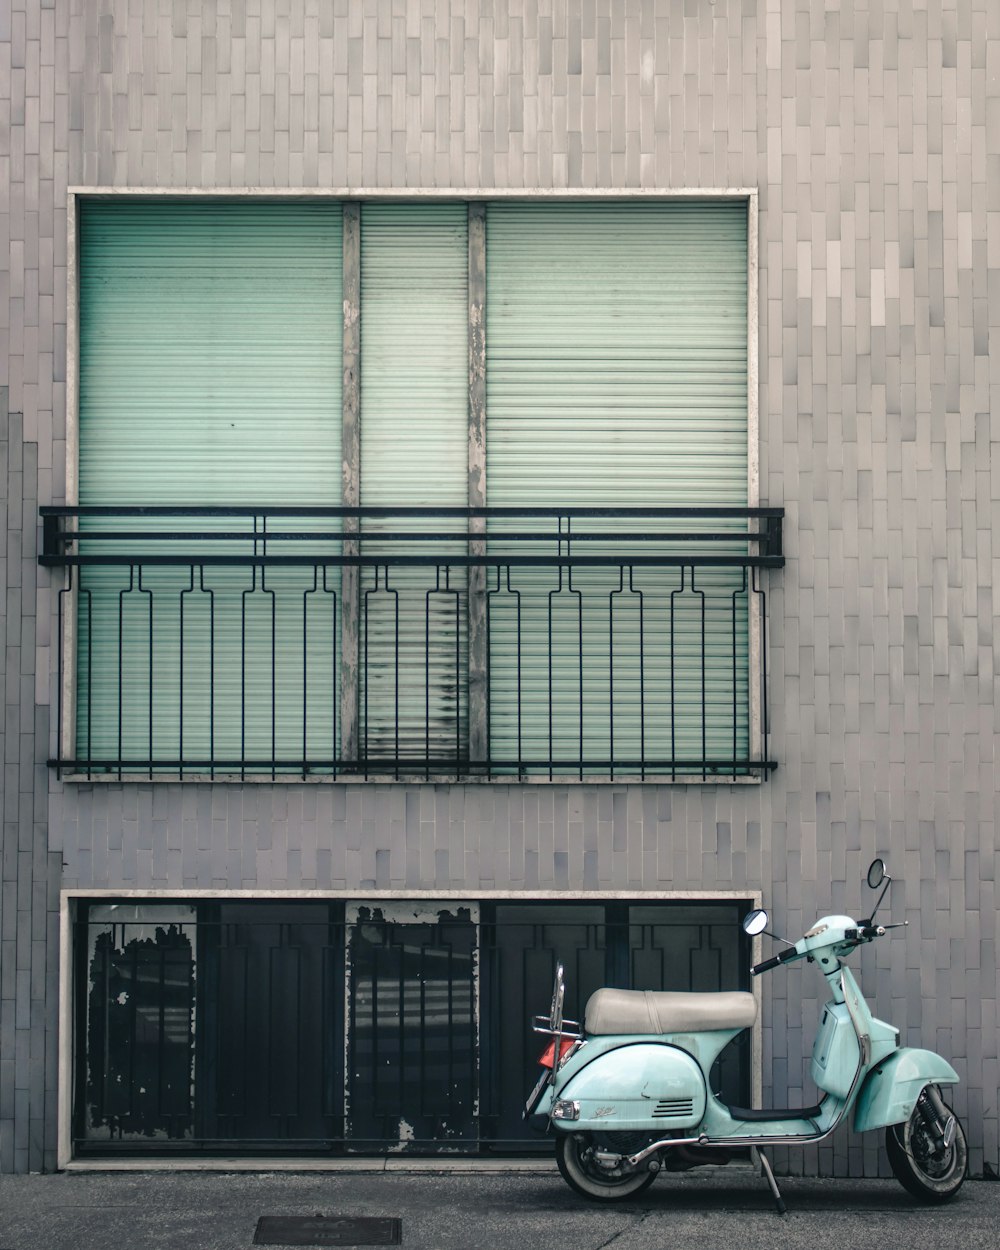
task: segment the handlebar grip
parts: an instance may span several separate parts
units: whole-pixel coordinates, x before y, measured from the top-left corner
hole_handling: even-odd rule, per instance
[[[752,976],[756,976],[796,957],[798,953],[794,947],[791,947],[786,950],[771,958],[751,967],[750,972]]]

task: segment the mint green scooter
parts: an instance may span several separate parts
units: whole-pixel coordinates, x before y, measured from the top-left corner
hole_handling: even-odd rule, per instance
[[[870,919],[856,921],[845,915],[824,916],[794,945],[750,969],[753,976],[798,959],[814,963],[831,988],[812,1051],[811,1077],[823,1096],[815,1106],[798,1108],[751,1109],[725,1105],[710,1089],[708,1077],[714,1062],[728,1042],[755,1022],[758,1002],[750,992],[670,993],[600,989],[587,1002],[584,1025],[563,1018],[563,966],[557,968],[550,1014],[534,1018],[533,1030],[552,1038],[540,1061],[543,1071],[526,1104],[524,1116],[535,1129],[555,1132],[557,1159],[562,1176],[577,1193],[598,1201],[618,1201],[635,1195],[651,1184],[657,1173],[727,1162],[733,1150],[755,1150],[780,1214],[786,1210],[764,1148],[773,1145],[812,1144],[827,1138],[852,1113],[856,1131],[884,1128],[888,1158],[896,1178],[916,1198],[937,1204],[955,1197],[968,1169],[964,1130],[943,1099],[940,1088],[960,1080],[951,1065],[932,1051],[899,1047],[899,1030],[873,1017],[845,960],[854,949],[901,925],[877,925],[873,919],[892,881],[877,858],[867,873],[870,888],[883,887]],[[766,931],[768,913],[757,909],[744,918],[743,928],[752,937]]]

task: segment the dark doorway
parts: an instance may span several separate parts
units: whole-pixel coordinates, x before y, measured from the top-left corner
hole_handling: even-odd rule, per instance
[[[476,961],[478,936],[474,905],[388,904],[348,908],[348,1071],[347,1136],[351,1147],[360,1150],[389,1146],[402,1150],[478,1150],[477,1118],[478,1062]]]
[[[342,906],[338,904],[243,902],[213,905],[200,928],[204,1030],[199,1051],[201,1138],[244,1143],[264,1151],[327,1148],[343,1136],[342,1022],[343,950]]]

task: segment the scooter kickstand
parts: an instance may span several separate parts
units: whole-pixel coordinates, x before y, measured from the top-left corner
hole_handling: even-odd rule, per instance
[[[758,1147],[755,1150],[775,1202],[778,1215],[784,1215],[787,1209],[781,1195],[772,1169],[769,1161],[763,1150]]]

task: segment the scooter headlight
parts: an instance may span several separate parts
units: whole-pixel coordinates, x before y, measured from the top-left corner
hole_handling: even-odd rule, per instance
[[[554,1103],[551,1113],[552,1120],[575,1121],[580,1118],[580,1105],[578,1101],[566,1100],[559,1100]]]

